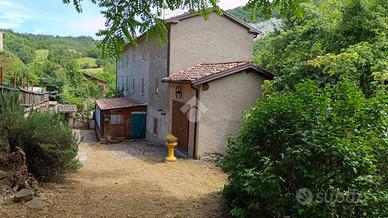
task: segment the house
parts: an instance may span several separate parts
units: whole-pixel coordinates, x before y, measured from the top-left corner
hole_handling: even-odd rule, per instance
[[[97,77],[87,73],[83,72],[82,71],[82,75],[89,79],[90,80],[94,81],[96,84],[102,88],[104,93],[105,93],[108,87],[109,83],[107,81],[97,78]]]
[[[253,104],[262,94],[261,86],[265,80],[274,78],[272,74],[264,69],[251,63],[251,58],[253,50],[253,39],[260,33],[242,21],[226,12],[221,16],[213,11],[207,21],[197,14],[186,13],[166,20],[168,31],[168,43],[161,47],[155,42],[146,40],[145,34],[138,38],[138,46],[126,45],[121,59],[117,63],[117,89],[124,91],[124,95],[147,103],[146,137],[148,141],[159,144],[163,143],[164,136],[170,132],[177,136],[179,141],[177,150],[189,157],[199,158],[216,153],[224,154],[226,150],[225,137],[229,134],[236,134],[240,126],[241,111]]]
[[[100,141],[111,141],[120,140],[137,139],[141,139],[145,138],[146,114],[147,109],[147,105],[143,102],[133,98],[127,97],[123,97],[121,98],[107,99],[95,100],[96,108],[94,116],[95,116],[95,131]]]

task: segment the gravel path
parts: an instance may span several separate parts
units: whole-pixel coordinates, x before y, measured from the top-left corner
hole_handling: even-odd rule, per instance
[[[79,158],[83,165],[77,173],[69,175],[60,182],[44,184],[40,196],[44,203],[44,207],[42,211],[33,210],[22,204],[4,205],[0,206],[0,217],[116,217],[226,217],[227,211],[220,195],[221,190],[227,179],[226,175],[221,172],[218,168],[206,163],[190,159],[180,159],[175,163],[163,163],[163,158],[166,152],[164,148],[145,145],[143,142],[132,142],[128,144],[102,145],[96,143],[93,131],[83,131],[84,140],[80,147]]]

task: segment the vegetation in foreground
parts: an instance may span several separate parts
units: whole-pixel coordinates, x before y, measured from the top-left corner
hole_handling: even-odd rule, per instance
[[[243,125],[238,136],[228,140],[229,153],[220,165],[229,174],[229,183],[224,190],[224,195],[230,205],[232,216],[240,217],[386,217],[388,213],[388,109],[387,79],[388,75],[388,13],[386,1],[372,0],[343,1],[321,1],[302,4],[305,16],[301,19],[296,16],[290,16],[285,21],[285,28],[260,39],[255,42],[255,62],[270,70],[276,74],[276,78],[266,86],[266,96],[244,113]]]
[[[70,169],[78,165],[74,159],[77,154],[79,141],[68,125],[59,116],[41,112],[33,112],[26,117],[23,109],[18,100],[18,94],[14,93],[0,95],[0,150],[8,152],[12,152],[16,151],[17,147],[22,149],[25,153],[28,170],[34,177],[40,181],[51,181]]]

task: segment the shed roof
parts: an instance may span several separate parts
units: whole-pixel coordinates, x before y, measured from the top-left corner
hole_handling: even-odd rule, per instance
[[[99,110],[106,110],[113,109],[126,108],[136,106],[142,106],[147,105],[146,103],[140,100],[134,98],[128,97],[120,97],[122,98],[103,99],[95,100],[96,105],[101,109]]]
[[[232,74],[238,73],[245,70],[252,70],[257,72],[261,74],[269,79],[273,79],[274,75],[270,72],[259,66],[253,64],[249,61],[236,61],[232,62],[221,63],[199,64],[193,66],[172,74],[170,76],[163,78],[162,82],[173,83],[188,83],[196,85],[212,81]]]
[[[77,112],[77,106],[75,105],[64,105],[61,104],[57,105],[57,108],[58,112],[62,113],[66,113]]]

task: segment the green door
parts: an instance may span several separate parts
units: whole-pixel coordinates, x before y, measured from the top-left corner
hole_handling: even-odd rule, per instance
[[[145,138],[146,134],[146,112],[132,112],[131,115],[131,139],[141,139]]]

